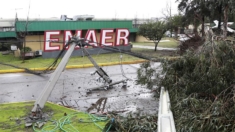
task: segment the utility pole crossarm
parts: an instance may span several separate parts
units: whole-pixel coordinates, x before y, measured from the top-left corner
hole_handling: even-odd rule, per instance
[[[84,48],[86,47],[82,47],[82,49],[84,53],[89,59],[96,69],[98,71],[96,71],[99,75],[101,77],[105,80],[105,82],[109,83],[108,84],[112,83],[112,81],[104,70],[100,67],[99,66],[90,55],[86,49]]]

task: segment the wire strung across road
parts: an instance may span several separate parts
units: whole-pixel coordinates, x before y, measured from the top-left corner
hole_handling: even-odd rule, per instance
[[[57,64],[58,64],[58,62],[61,57],[66,50],[66,47],[70,45],[71,43],[71,41],[69,42],[65,45],[64,44],[63,48],[53,62],[53,63],[49,65],[46,69],[40,72],[37,72],[33,70],[28,69],[30,68],[25,68],[17,66],[14,65],[1,62],[0,63],[2,65],[13,67],[19,69],[24,69],[25,71],[25,72],[36,75],[39,75],[47,73],[55,69]]]
[[[38,75],[47,73],[55,69],[57,64],[58,64],[59,60],[62,56],[64,52],[65,52],[67,47],[73,42],[77,43],[77,45],[80,40],[76,41],[72,40],[74,41],[68,41],[63,47],[63,48],[55,59],[51,65],[50,65],[44,70],[40,72],[37,72],[33,70],[28,69],[30,68],[25,68],[17,66],[14,65],[1,62],[0,63],[2,65],[10,66],[16,68],[20,69],[24,69],[25,71],[26,72],[32,74]],[[110,51],[115,52],[123,53],[126,54],[140,58],[148,60],[151,60],[151,57],[148,57],[143,55],[139,53],[136,53],[129,51],[114,47],[99,43],[85,39],[83,39],[85,43],[85,45],[89,46],[93,46],[94,47],[99,48]],[[103,46],[100,47],[92,45],[88,44],[90,43],[95,43]],[[34,42],[39,42],[37,41],[31,41]],[[59,43],[63,43],[65,42],[61,42]],[[55,42],[58,43],[60,42]],[[0,42],[2,42],[1,40]],[[121,62],[122,64],[122,61]]]
[[[95,43],[103,46],[104,47],[99,47],[100,48],[104,48],[102,49],[107,50],[115,52],[119,52],[123,53],[137,57],[149,60],[151,60],[151,58],[143,55],[139,53],[135,53],[130,51],[123,50],[112,46],[107,46],[107,45],[92,41],[85,39],[83,39],[87,42],[91,43]],[[46,42],[61,43],[68,43],[63,47],[67,47],[66,45],[71,43],[71,41],[57,41],[50,40],[46,41],[24,41],[27,42]],[[0,43],[13,43],[20,42],[24,42],[23,40],[9,41],[0,40]],[[98,46],[91,45],[87,43],[87,45],[95,47],[98,47]]]
[[[42,73],[36,72],[27,68],[16,66],[14,65],[1,62],[0,61],[0,65],[10,66],[11,67],[19,69],[24,69],[25,71],[26,72],[32,74],[39,75]]]
[[[0,40],[0,43],[13,43],[13,44],[21,42],[47,42],[60,43],[66,43],[69,41],[63,41],[65,42],[61,41],[50,40],[44,41],[36,41],[30,40],[32,41],[17,40]]]

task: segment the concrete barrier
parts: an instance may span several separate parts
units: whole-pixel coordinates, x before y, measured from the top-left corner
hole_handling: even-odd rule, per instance
[[[170,109],[170,101],[168,91],[163,88],[161,88],[160,98],[159,103],[158,120],[158,132],[176,132],[174,120],[172,112]]]

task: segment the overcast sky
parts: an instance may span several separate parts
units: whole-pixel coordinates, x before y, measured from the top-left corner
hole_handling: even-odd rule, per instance
[[[19,18],[26,18],[29,10],[29,18],[42,18],[59,17],[63,14],[69,16],[67,17],[72,17],[76,15],[93,15],[97,18],[135,18],[137,15],[137,18],[144,18],[159,17],[163,16],[162,11],[166,6],[167,3],[171,3],[172,9],[172,14],[176,14],[178,12],[177,7],[177,3],[174,2],[177,0],[1,0],[0,14],[0,18],[14,18],[16,11]],[[30,4],[30,9],[28,8]]]

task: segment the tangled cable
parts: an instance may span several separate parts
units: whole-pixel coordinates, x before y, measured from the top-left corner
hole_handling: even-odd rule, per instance
[[[40,130],[35,127],[35,125],[33,125],[33,130],[36,132],[54,132],[60,130],[64,132],[81,132],[81,130],[73,125],[73,124],[77,122],[78,123],[92,123],[103,132],[109,132],[109,131],[112,126],[112,124],[111,123],[107,129],[99,125],[98,122],[108,122],[109,118],[107,116],[103,117],[100,117],[89,113],[75,112],[76,113],[69,114],[65,116],[60,118],[58,121],[54,120],[49,120],[53,123],[51,125],[47,125],[40,129]],[[85,114],[89,116],[86,118],[80,118],[78,119],[75,117],[79,117],[79,114],[82,114],[80,113]],[[113,118],[109,121],[113,121],[114,120]]]

